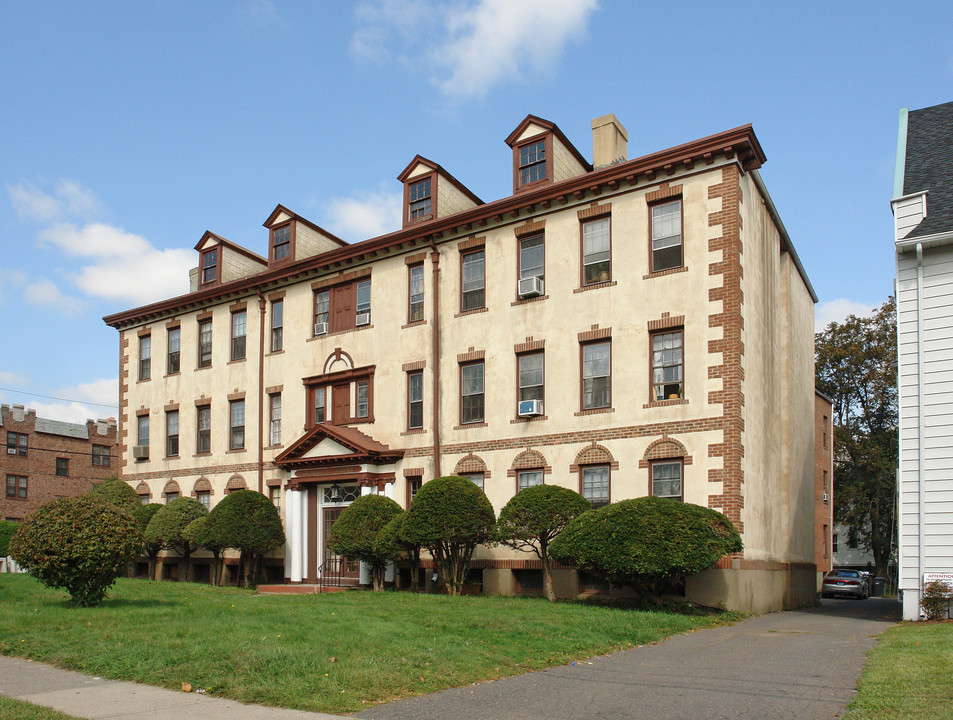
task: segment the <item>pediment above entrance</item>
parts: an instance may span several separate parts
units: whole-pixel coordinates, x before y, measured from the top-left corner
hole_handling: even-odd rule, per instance
[[[275,465],[286,470],[329,468],[348,466],[391,466],[403,457],[403,450],[394,449],[353,428],[320,423],[309,430],[289,447],[275,458]]]

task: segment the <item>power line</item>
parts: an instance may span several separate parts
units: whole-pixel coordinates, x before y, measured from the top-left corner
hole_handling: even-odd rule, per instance
[[[25,391],[2,387],[0,387],[0,391],[5,391],[25,395],[47,399],[50,399],[86,405],[91,405],[118,410],[118,405],[113,405],[105,404],[82,400],[71,399],[34,393]]]

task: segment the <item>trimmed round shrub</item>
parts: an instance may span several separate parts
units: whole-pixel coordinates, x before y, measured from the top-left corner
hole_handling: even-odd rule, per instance
[[[406,511],[402,511],[395,515],[377,535],[375,539],[374,550],[377,554],[397,559],[405,552],[408,556],[410,564],[410,590],[416,593],[419,589],[420,546],[409,541],[406,537],[404,530],[408,515]]]
[[[220,581],[222,553],[224,547],[218,543],[212,532],[212,527],[207,516],[201,516],[190,522],[183,531],[183,536],[194,544],[207,550],[212,553],[214,560],[211,580],[213,585],[219,585]]]
[[[196,546],[184,533],[186,527],[194,520],[208,515],[208,510],[202,503],[192,498],[181,497],[173,500],[155,512],[145,530],[145,539],[147,543],[173,550],[183,558],[185,563],[184,579],[191,582],[192,576],[191,555]]]
[[[454,596],[460,593],[468,572],[473,551],[477,545],[491,542],[495,525],[494,511],[484,492],[470,480],[457,476],[446,476],[424,483],[412,502],[403,530],[405,541],[428,549],[434,557],[449,593]]]
[[[6,557],[8,554],[8,548],[9,542],[17,527],[17,522],[5,520],[0,520],[0,557]]]
[[[389,521],[403,512],[398,503],[391,499],[381,495],[366,495],[360,497],[345,509],[335,522],[330,531],[327,544],[329,549],[338,554],[351,559],[358,559],[370,565],[374,591],[383,590],[384,578],[387,562],[394,559],[398,553],[378,553],[377,539]]]
[[[140,503],[132,510],[132,515],[140,525],[144,535],[149,523],[154,516],[164,505],[157,503],[149,503],[144,505]],[[148,558],[148,577],[155,580],[156,562],[159,553],[163,548],[162,543],[145,539],[142,553]]]
[[[114,506],[123,508],[130,512],[136,507],[142,505],[139,497],[133,488],[127,483],[115,477],[109,477],[99,483],[94,485],[88,494],[89,497],[98,498]]]
[[[616,584],[629,586],[644,595],[658,597],[675,581],[687,575],[711,569],[719,559],[728,554],[741,551],[742,541],[730,520],[719,512],[696,505],[666,498],[642,497],[612,504],[584,513],[568,524],[550,546],[551,557],[603,577]]]
[[[82,606],[94,606],[102,601],[108,589],[125,570],[126,564],[136,557],[142,548],[143,537],[137,523],[129,513],[95,498],[77,497],[53,500],[43,505],[19,524],[10,542],[10,554],[19,565],[48,587],[66,589],[73,603]]]
[[[577,492],[564,487],[543,484],[527,488],[517,493],[502,509],[497,523],[496,534],[498,542],[524,552],[533,552],[540,558],[543,572],[543,588],[545,596],[551,601],[555,600],[549,544],[574,518],[592,508],[591,504]]]
[[[285,538],[278,512],[270,500],[260,493],[250,490],[237,490],[225,496],[212,510],[209,515],[212,539],[221,547],[233,548],[241,553],[240,583],[248,585],[260,574],[260,566],[264,555],[284,544]]]

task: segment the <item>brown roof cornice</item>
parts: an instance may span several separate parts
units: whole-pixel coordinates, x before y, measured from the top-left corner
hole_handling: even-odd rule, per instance
[[[475,227],[485,227],[490,221],[502,222],[505,215],[512,214],[514,218],[523,210],[535,211],[537,205],[583,198],[588,191],[601,191],[602,186],[618,187],[621,182],[633,184],[643,179],[653,179],[659,174],[693,167],[697,163],[713,164],[716,157],[736,159],[745,172],[761,167],[766,158],[750,124],[635,159],[615,164],[562,181],[507,197],[445,217],[418,223],[379,237],[352,244],[232,282],[104,317],[105,324],[118,328],[146,321],[163,314],[184,311],[236,296],[253,294],[322,270],[335,271],[349,263],[365,261],[384,254],[427,243],[458,231],[469,232]]]

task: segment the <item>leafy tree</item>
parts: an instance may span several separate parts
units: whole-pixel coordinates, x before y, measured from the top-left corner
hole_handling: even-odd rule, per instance
[[[265,554],[281,546],[285,541],[282,525],[276,508],[264,495],[252,490],[238,490],[227,495],[214,507],[209,515],[211,537],[222,547],[234,548],[240,552],[239,583],[246,586],[255,584],[261,573],[262,560]]]
[[[832,323],[815,336],[816,370],[816,387],[833,400],[834,515],[837,522],[848,526],[851,537],[873,554],[877,575],[886,576],[895,534],[894,500],[896,489],[895,473],[898,461],[898,420],[896,310],[895,299],[891,297],[869,317],[850,316],[842,323]]]
[[[549,544],[574,518],[592,508],[591,504],[576,491],[553,485],[537,485],[518,492],[502,509],[497,524],[496,537],[500,543],[525,552],[533,552],[540,558],[543,571],[543,587],[545,595],[551,602],[555,600],[552,577],[552,562],[549,552]]]
[[[370,566],[374,591],[383,591],[387,563],[395,558],[399,553],[398,549],[382,544],[377,544],[378,537],[389,521],[403,512],[398,503],[391,499],[380,495],[366,495],[360,497],[344,510],[331,528],[327,543],[330,550],[347,558],[358,559],[366,563]]]
[[[420,562],[420,545],[408,540],[404,531],[407,518],[407,512],[402,510],[399,514],[395,515],[378,534],[375,540],[375,552],[382,555],[389,555],[396,558],[402,553],[408,553],[411,569],[410,592],[418,592],[419,588]]]
[[[163,548],[163,543],[145,538],[145,533],[150,521],[159,510],[164,507],[161,503],[149,503],[145,505],[139,504],[131,511],[133,516],[139,524],[144,536],[144,541],[143,554],[145,554],[148,560],[148,577],[155,580],[157,559],[159,553]]]
[[[8,554],[8,547],[10,539],[17,528],[17,522],[5,520],[0,520],[0,558],[5,558]]]
[[[191,554],[197,547],[184,533],[185,529],[194,519],[208,515],[208,511],[202,503],[190,497],[181,497],[173,500],[159,509],[151,519],[145,531],[146,542],[159,544],[165,548],[173,550],[184,560],[185,567],[184,580],[192,582],[192,573]]]
[[[211,580],[212,585],[219,585],[221,581],[221,575],[224,546],[219,543],[212,533],[212,528],[207,515],[196,519],[189,523],[182,534],[196,545],[202,547],[213,554],[213,562]]]
[[[468,573],[473,552],[477,545],[492,541],[495,517],[491,504],[482,490],[471,481],[458,476],[447,476],[430,480],[422,486],[412,502],[403,530],[406,541],[427,548],[432,554],[450,595],[460,594]]]
[[[19,524],[9,544],[9,551],[14,560],[43,584],[52,588],[63,588],[70,594],[72,603],[81,606],[94,606],[102,601],[108,589],[123,572],[127,563],[136,557],[141,549],[144,537],[130,514],[99,499],[82,497],[55,499],[44,504]]]
[[[613,583],[631,587],[644,598],[655,602],[672,584],[685,576],[712,568],[719,559],[728,554],[741,551],[742,541],[730,520],[718,511],[671,499],[649,496],[622,501],[583,513],[572,520],[550,545],[550,552],[555,560],[574,564],[579,568],[603,577]]]
[[[127,483],[114,476],[109,476],[101,482],[94,485],[88,494],[89,497],[99,498],[111,505],[122,508],[129,512],[141,504],[139,497],[133,488]]]

